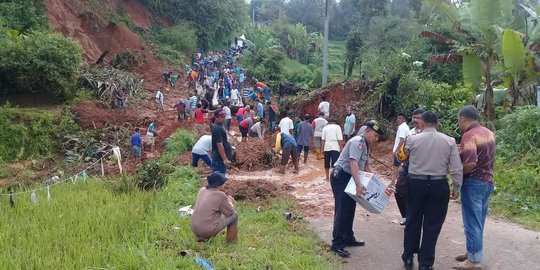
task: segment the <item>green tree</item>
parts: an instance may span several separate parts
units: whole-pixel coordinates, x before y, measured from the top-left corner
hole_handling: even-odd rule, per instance
[[[82,56],[82,51],[80,47],[70,40],[59,34],[38,32],[32,32],[27,35],[22,35],[8,38],[7,35],[0,36],[0,81],[0,91],[5,94],[9,93],[14,94],[39,94],[46,95],[50,94],[54,97],[61,99],[66,99],[73,95],[78,76],[77,68],[81,62]]]
[[[43,8],[39,1],[27,0],[4,0],[0,2],[0,27],[3,26],[11,29],[15,29],[22,33],[28,32],[31,30],[42,30],[47,29],[47,19],[43,12]]]
[[[199,46],[206,49],[214,48],[222,46],[224,41],[228,40],[241,29],[249,19],[247,12],[247,5],[245,1],[241,0],[222,0],[218,1],[212,0],[199,0],[195,1],[187,0],[145,0],[148,6],[153,10],[168,17],[175,23],[184,22],[191,22],[197,29],[196,34]]]

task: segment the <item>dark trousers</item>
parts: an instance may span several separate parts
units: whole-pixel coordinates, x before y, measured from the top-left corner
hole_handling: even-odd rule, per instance
[[[414,253],[418,253],[418,260],[420,266],[430,267],[434,265],[436,243],[447,214],[450,193],[448,184],[446,180],[421,180],[409,178],[407,184],[409,192],[408,196],[407,213],[407,223],[405,227],[404,238],[404,251],[402,257],[405,258],[412,257]]]
[[[336,173],[340,168],[337,170],[335,168],[331,175],[330,181],[332,190],[334,196],[335,204],[333,232],[332,249],[338,249],[343,248],[350,242],[356,241],[352,227],[354,219],[356,206],[356,202],[348,195],[344,191],[352,175],[342,171],[336,175]]]
[[[406,218],[407,204],[407,199],[408,193],[407,186],[408,170],[408,166],[404,165],[401,169],[396,183],[396,196],[395,196],[398,207],[402,218]]]

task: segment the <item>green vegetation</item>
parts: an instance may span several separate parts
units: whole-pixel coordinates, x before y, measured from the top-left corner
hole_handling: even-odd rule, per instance
[[[197,38],[196,34],[197,30],[192,24],[181,22],[171,27],[162,29],[155,35],[154,40],[160,45],[158,51],[158,56],[164,60],[170,65],[174,65],[178,66],[183,65],[184,57],[197,50]]]
[[[49,95],[61,99],[66,99],[74,95],[74,90],[77,80],[77,68],[81,61],[81,50],[76,44],[59,34],[48,33],[44,32],[32,32],[25,35],[19,35],[15,33],[11,35],[0,33],[0,74],[0,91],[4,93],[10,93],[31,95],[34,94]]]
[[[187,0],[144,0],[143,2],[152,10],[156,13],[164,15],[168,18],[175,24],[182,25],[186,23],[190,23],[194,25],[196,30],[195,32],[197,44],[200,48],[209,49],[224,47],[226,41],[239,31],[247,20],[246,6],[244,0],[224,0],[220,1],[206,0],[191,1]]]
[[[53,155],[58,152],[63,135],[73,133],[79,131],[79,126],[75,123],[73,114],[66,108],[59,114],[53,113],[47,110],[37,109],[28,109],[14,108],[7,105],[0,108],[0,140],[3,144],[0,144],[0,160],[7,162],[13,162]]]
[[[540,229],[540,139],[537,137],[540,136],[540,109],[533,107],[525,107],[518,110],[514,113],[508,115],[501,119],[497,125],[501,127],[497,132],[497,160],[495,168],[495,182],[497,187],[493,201],[493,205],[496,212],[533,228]]]
[[[190,229],[189,219],[178,219],[178,208],[185,205],[193,205],[201,182],[200,178],[192,168],[174,166],[172,172],[167,174],[167,185],[158,190],[150,192],[137,189],[135,179],[126,177],[113,182],[104,182],[97,178],[90,178],[87,184],[79,181],[74,185],[70,183],[57,185],[51,188],[52,198],[48,202],[45,190],[37,191],[38,204],[32,204],[28,198],[31,194],[15,196],[15,208],[3,203],[0,207],[0,214],[6,218],[0,221],[0,229],[4,232],[0,237],[0,244],[5,247],[0,263],[10,269],[107,268],[132,269],[199,269],[194,260],[195,256],[209,259],[218,269],[257,269],[266,268],[279,269],[283,268],[300,269],[336,269],[340,264],[336,258],[323,251],[315,234],[309,231],[306,223],[298,222],[293,225],[283,218],[283,214],[295,206],[290,200],[276,200],[255,203],[239,202],[237,206],[240,216],[239,228],[240,240],[236,245],[227,244],[223,236],[219,234],[208,243],[197,243]],[[156,162],[163,163],[173,157],[177,157],[193,143],[192,134],[179,130],[169,141],[167,153]],[[187,251],[189,255],[183,257],[178,255],[180,251]]]

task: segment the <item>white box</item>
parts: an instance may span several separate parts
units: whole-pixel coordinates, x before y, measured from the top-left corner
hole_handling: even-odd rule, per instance
[[[360,171],[360,181],[366,188],[365,194],[361,197],[356,197],[356,186],[352,176],[345,190],[345,192],[354,199],[354,200],[368,211],[375,214],[381,214],[388,202],[390,194],[387,194],[386,188],[387,188],[386,184],[374,174],[362,171]]]

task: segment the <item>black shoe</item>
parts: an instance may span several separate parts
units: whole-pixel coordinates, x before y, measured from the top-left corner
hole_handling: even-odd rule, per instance
[[[406,223],[406,219],[404,219],[399,223],[401,226],[405,226],[407,222]]]
[[[365,246],[365,241],[362,240],[358,241],[357,240],[350,242],[346,243],[346,246],[351,247],[357,246],[355,247],[361,246]]]
[[[419,270],[433,270],[433,267],[423,266],[421,266],[420,265]]]
[[[338,249],[332,248],[331,251],[335,253],[337,253],[335,254],[341,257],[350,257],[351,254],[346,250],[344,248],[340,248]]]
[[[412,270],[413,266],[414,262],[413,264],[413,258],[415,257],[406,257],[406,258],[402,256],[402,261],[403,259],[405,269],[410,270]]]

